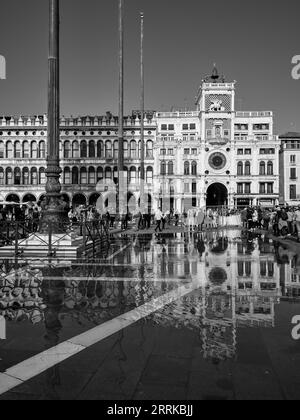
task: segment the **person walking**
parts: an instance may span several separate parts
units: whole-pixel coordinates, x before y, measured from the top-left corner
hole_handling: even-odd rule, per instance
[[[155,231],[156,233],[158,229],[160,233],[162,231],[161,228],[162,216],[163,216],[161,211],[162,210],[158,209],[155,214],[156,226]]]

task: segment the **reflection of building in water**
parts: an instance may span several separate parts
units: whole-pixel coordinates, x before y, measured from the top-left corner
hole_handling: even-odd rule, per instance
[[[294,253],[290,253],[280,248],[278,251],[280,258],[284,260],[286,264],[282,264],[281,269],[281,282],[283,286],[283,291],[284,295],[288,297],[299,298],[300,296],[300,256]]]

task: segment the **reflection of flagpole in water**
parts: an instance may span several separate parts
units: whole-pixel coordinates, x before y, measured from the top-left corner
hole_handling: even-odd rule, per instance
[[[0,340],[6,340],[6,321],[4,317],[2,316],[0,316]]]
[[[141,159],[140,184],[140,206],[142,214],[146,213],[144,209],[144,193],[145,171],[145,152],[144,129],[144,124],[145,106],[144,83],[144,15],[142,11],[140,16],[141,20],[141,48],[140,52],[141,80],[141,99],[140,103],[141,107]]]

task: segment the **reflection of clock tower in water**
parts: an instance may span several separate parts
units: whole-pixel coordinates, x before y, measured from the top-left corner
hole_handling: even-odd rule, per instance
[[[220,206],[225,205],[234,206],[235,181],[236,171],[234,145],[233,147],[234,137],[235,92],[235,82],[229,83],[225,82],[224,76],[220,76],[215,65],[211,76],[206,77],[202,82],[196,102],[197,108],[200,112],[202,148],[201,159],[201,167],[204,171],[202,179],[201,192],[201,206]]]

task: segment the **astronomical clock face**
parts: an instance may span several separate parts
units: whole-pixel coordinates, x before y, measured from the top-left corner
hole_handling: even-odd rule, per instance
[[[227,160],[224,154],[219,152],[216,152],[211,155],[209,159],[209,164],[212,169],[217,170],[221,170],[226,166],[227,162]]]

